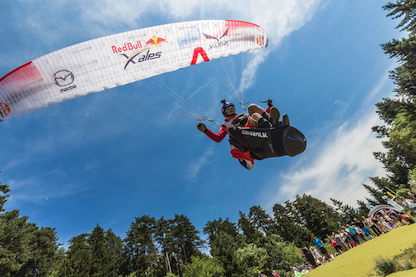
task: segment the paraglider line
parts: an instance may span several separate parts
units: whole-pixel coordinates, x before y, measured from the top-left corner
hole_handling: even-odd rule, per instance
[[[172,115],[176,117],[182,118],[195,119],[199,120],[201,118],[199,117],[191,117],[183,116],[172,113],[167,112],[159,110],[153,107],[152,108],[157,112],[163,113],[167,114]]]
[[[235,89],[230,79],[228,72],[225,67],[222,60],[221,59],[221,64],[227,76],[227,79],[229,83],[235,94],[239,104],[241,105],[245,112],[247,112],[247,111],[244,105],[243,104],[243,99],[240,99],[240,95],[238,93]]]
[[[182,106],[177,103],[176,104],[180,107],[190,112],[195,115],[200,116],[201,116],[201,114],[194,110],[189,103],[179,95],[172,89],[164,83],[159,79],[157,79],[160,83],[164,85],[169,91],[166,91],[172,96],[181,102],[182,102],[182,104],[186,106],[186,108]],[[168,92],[170,91],[171,93]]]
[[[220,88],[212,84],[213,83],[212,79],[211,79],[198,69],[196,70],[199,71],[203,76],[207,78],[210,83],[211,86],[217,89],[221,92],[225,94],[226,96],[238,101],[238,99],[235,99],[234,96],[227,91]]]

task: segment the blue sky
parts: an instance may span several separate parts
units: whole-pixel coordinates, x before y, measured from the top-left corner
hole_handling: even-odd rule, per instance
[[[380,1],[315,0],[243,1],[237,6],[231,1],[134,1],[90,0],[88,5],[83,1],[53,1],[5,0],[0,3],[0,76],[36,58],[70,45],[103,36],[167,23],[203,19],[229,19],[253,22],[264,28],[269,33],[269,48],[251,53],[246,53],[213,61],[72,100],[2,122],[0,127],[1,133],[0,180],[12,189],[6,209],[17,208],[40,226],[55,227],[61,243],[66,245],[69,239],[84,232],[91,232],[97,223],[105,229],[109,228],[123,238],[134,218],[145,214],[155,217],[173,218],[175,214],[186,214],[201,233],[206,222],[223,217],[237,223],[239,211],[247,213],[252,205],[260,205],[270,213],[273,205],[293,198],[298,194],[308,193],[329,203],[330,196],[356,206],[356,200],[368,196],[361,183],[370,183],[368,176],[385,176],[382,165],[374,159],[372,152],[383,150],[380,142],[371,131],[371,127],[380,123],[375,112],[375,103],[392,94],[393,84],[388,78],[388,73],[396,64],[384,54],[379,45],[401,35],[394,28],[397,23],[386,17]],[[178,94],[198,112],[222,123],[220,101],[233,93],[230,84],[252,104],[272,98],[281,112],[289,115],[292,125],[303,131],[309,142],[306,150],[301,156],[276,158],[257,161],[253,170],[249,172],[230,156],[227,139],[217,145],[196,129],[196,120],[169,115],[191,116],[189,112],[179,108],[177,102],[171,102],[167,86]],[[219,126],[206,122],[207,127],[217,132]],[[156,112],[154,107],[167,113]]]

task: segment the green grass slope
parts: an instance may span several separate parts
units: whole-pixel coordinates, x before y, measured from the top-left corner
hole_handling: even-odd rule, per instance
[[[320,266],[316,269],[306,275],[309,277],[317,277],[321,276],[330,277],[334,276],[339,277],[343,276],[348,277],[352,276],[357,277],[361,276],[366,277],[370,274],[374,273],[374,259],[379,256],[390,258],[398,254],[405,249],[413,246],[416,242],[416,222],[415,224],[404,226],[383,235],[356,247],[337,257],[331,262]],[[415,270],[410,270],[402,273],[399,272],[388,276],[416,276]],[[414,275],[399,275],[401,274],[405,274],[412,271]]]
[[[412,277],[416,276],[416,269],[411,269],[413,270],[403,271],[398,272],[388,275],[388,277]]]

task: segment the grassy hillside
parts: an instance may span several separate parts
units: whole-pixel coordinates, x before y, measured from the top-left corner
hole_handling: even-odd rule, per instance
[[[332,261],[321,266],[306,275],[306,276],[310,277],[327,276],[348,277],[352,276],[357,277],[361,276],[366,277],[370,274],[374,273],[374,262],[375,258],[380,256],[390,258],[398,254],[403,250],[410,247],[416,243],[416,224],[404,226],[399,228],[356,247],[339,256]],[[389,276],[416,276],[414,269],[409,271],[396,273]],[[410,273],[414,273],[410,275],[406,275],[406,273]]]

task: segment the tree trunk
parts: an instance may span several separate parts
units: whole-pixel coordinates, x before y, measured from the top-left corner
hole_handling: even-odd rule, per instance
[[[166,263],[170,273],[172,273],[171,267],[170,260],[168,256],[167,252],[165,252],[166,256]]]

